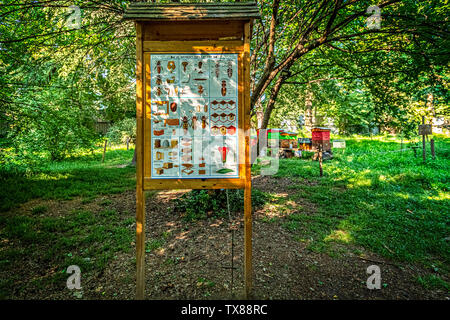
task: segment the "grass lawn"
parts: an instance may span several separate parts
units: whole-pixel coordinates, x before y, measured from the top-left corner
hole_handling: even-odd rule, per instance
[[[324,177],[319,177],[318,163],[307,159],[280,159],[278,172],[270,179],[291,179],[285,190],[289,191],[288,198],[267,190],[268,195],[266,206],[271,206],[275,214],[262,217],[262,222],[278,224],[290,232],[296,241],[307,243],[309,250],[339,257],[339,248],[356,251],[361,247],[398,262],[417,263],[432,271],[433,275],[416,279],[424,288],[440,288],[449,291],[448,279],[450,258],[449,225],[450,138],[436,136],[437,159],[423,164],[420,151],[415,159],[412,149],[398,153],[401,141],[393,137],[346,138],[347,149],[334,149],[334,159],[324,162]],[[66,269],[72,263],[93,274],[102,273],[108,262],[119,252],[128,252],[134,237],[134,213],[131,209],[118,210],[111,205],[111,196],[135,188],[135,168],[126,165],[133,156],[133,150],[114,149],[107,152],[105,163],[101,163],[101,152],[60,162],[43,165],[30,174],[18,176],[0,175],[2,188],[0,198],[0,299],[20,295],[20,290],[46,290],[67,278]],[[29,270],[35,275],[32,280],[23,281],[16,269],[30,261],[52,272],[44,274],[40,271]],[[56,214],[44,203],[49,200],[66,203],[69,207]],[[253,167],[253,175],[259,176],[260,165]],[[160,245],[151,241],[147,245],[148,250]],[[78,201],[79,207],[70,207],[74,200]],[[28,210],[20,210],[19,205],[30,206]]]
[[[283,201],[289,209],[289,200],[295,201],[305,199],[316,208],[314,214],[309,214],[307,208],[296,208],[282,219],[277,219],[300,241],[310,242],[309,248],[315,251],[332,253],[332,243],[361,245],[377,253],[398,261],[419,262],[439,273],[448,275],[450,259],[450,213],[449,209],[450,199],[450,139],[443,136],[438,136],[436,145],[437,159],[432,161],[429,148],[427,164],[423,164],[420,149],[416,159],[412,149],[400,153],[400,140],[395,138],[378,137],[372,138],[346,138],[347,149],[334,149],[334,160],[324,162],[324,177],[320,178],[318,163],[297,159],[280,160],[278,171],[274,178],[291,177],[297,182],[288,187],[295,191],[293,196]],[[273,223],[276,218],[266,220]]]
[[[0,181],[2,188],[0,195],[0,212],[8,210],[31,199],[38,198],[47,199],[68,200],[78,196],[84,197],[88,199],[100,194],[106,194],[119,193],[135,187],[135,167],[127,166],[133,156],[133,150],[115,149],[107,152],[105,162],[101,163],[102,155],[101,151],[91,154],[84,154],[66,161],[47,163],[35,168],[32,173],[21,175],[0,175]]]

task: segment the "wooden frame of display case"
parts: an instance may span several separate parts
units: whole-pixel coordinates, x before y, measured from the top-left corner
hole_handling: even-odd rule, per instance
[[[137,285],[136,294],[138,299],[144,299],[145,283],[145,202],[144,191],[159,189],[244,189],[244,268],[245,296],[249,295],[252,288],[252,224],[251,201],[250,142],[250,40],[253,19],[259,16],[256,3],[210,3],[188,4],[173,3],[165,4],[140,3],[131,5],[123,18],[136,20],[136,52],[137,56],[136,103],[137,136],[136,143],[137,160],[136,169],[136,245]],[[239,134],[238,142],[239,174],[238,178],[166,179],[153,179],[150,163],[152,134],[151,129],[150,82],[151,76],[150,55],[163,53],[185,53],[189,54],[208,53],[234,53],[238,55],[238,128]]]

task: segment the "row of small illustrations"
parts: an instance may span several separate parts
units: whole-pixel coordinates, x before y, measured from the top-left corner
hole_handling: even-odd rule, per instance
[[[227,73],[226,71],[227,77],[231,79],[233,75],[233,62],[228,60],[227,65]],[[217,60],[216,60],[214,64],[215,75],[217,79],[218,77],[219,79],[220,73],[221,61]],[[175,61],[171,60],[167,62],[167,70],[171,73],[173,73],[176,68],[176,64]],[[198,63],[197,61],[197,68],[196,66],[195,71],[198,75],[199,74],[205,73],[203,71],[203,61],[199,61]],[[162,61],[158,60],[154,69],[156,70],[159,75],[163,70],[163,67],[161,62]],[[181,64],[183,68],[182,72],[187,73],[187,67],[189,64],[193,64],[191,61],[191,63],[187,61],[182,61]]]
[[[162,89],[158,86],[156,89],[155,95],[159,97],[163,95],[163,90],[165,90],[169,96],[178,96],[179,88],[177,87],[172,88],[170,87],[165,87]],[[188,86],[189,90],[186,90],[186,88],[182,88],[180,94],[184,95],[185,94],[192,93],[190,94],[206,95],[206,89],[204,85],[202,84],[194,84],[195,87],[196,85],[196,92],[191,92],[189,87]],[[227,94],[227,82],[228,81],[225,80],[221,81],[221,87],[220,91],[222,96],[225,97]]]
[[[235,109],[235,104],[236,104],[234,100],[224,101],[226,100],[216,101],[218,100],[215,100],[211,101],[212,106],[211,107],[212,110],[224,110],[228,109],[232,110]]]
[[[237,132],[236,127],[232,125],[228,126],[223,125],[221,126],[211,126],[211,135],[216,136],[220,135],[224,136],[228,135],[232,136]],[[187,136],[189,128],[190,127],[194,130],[200,129],[200,127],[197,127],[197,120],[193,120],[190,126],[187,117],[184,117],[183,124],[183,134]],[[158,136],[162,136],[166,134],[166,129],[153,129],[153,135]],[[203,120],[201,128],[202,130],[206,130],[206,122],[207,121]],[[172,129],[172,135],[177,135],[175,129]],[[163,145],[162,147],[165,148],[170,147],[168,146]],[[205,119],[207,118],[203,115],[202,118]],[[173,120],[178,120],[177,118]],[[166,141],[168,140],[163,140]]]
[[[166,101],[152,101],[152,103],[156,105],[158,109],[165,106],[165,113],[160,110],[154,111],[153,114],[158,115],[169,115],[169,110],[174,113],[178,110],[178,104],[175,102],[171,102],[169,106],[169,101],[165,100]],[[228,110],[226,109],[232,110],[236,109],[234,100],[227,101],[223,100],[221,101],[213,100],[211,103],[211,108],[213,111],[224,110]],[[194,108],[196,112],[208,112],[208,105],[207,104],[203,105],[196,105]]]

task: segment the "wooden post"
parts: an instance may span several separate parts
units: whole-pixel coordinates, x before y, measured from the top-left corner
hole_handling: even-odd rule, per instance
[[[430,139],[431,154],[433,159],[434,161],[435,159],[435,148],[434,139]]]
[[[251,296],[252,290],[252,227],[252,219],[251,196],[251,187],[250,183],[246,183],[246,186],[244,190],[244,268],[245,290],[245,298],[247,299]]]
[[[401,149],[400,149],[402,153],[403,151],[403,132],[402,130],[401,137]]]
[[[108,140],[106,138],[104,145],[102,157],[102,163],[104,163],[106,150],[107,146],[107,144]]]
[[[422,137],[423,153],[422,151],[423,159],[424,164],[426,161],[426,149],[425,138],[425,134],[423,134]],[[426,117],[422,116],[422,123],[424,126],[425,122],[425,118]]]
[[[319,159],[320,177],[324,176],[323,175],[322,156],[323,158],[322,149],[322,144],[319,144],[319,151],[318,155]]]
[[[251,166],[249,157],[250,147],[250,36],[250,23],[246,23],[244,27],[244,73],[244,107],[245,117],[244,121],[245,141],[245,171],[246,177],[244,193],[244,268],[245,290],[245,297],[247,300],[250,296],[252,291],[252,276],[253,272],[252,263],[252,218],[251,195]]]
[[[142,38],[142,25],[137,22],[136,27],[137,36],[136,40],[137,62],[136,101],[137,140],[135,148],[137,157],[136,162],[136,253],[137,275],[136,298],[140,300],[144,299],[145,283],[145,204],[143,180],[143,132],[144,110],[144,96],[143,61]]]

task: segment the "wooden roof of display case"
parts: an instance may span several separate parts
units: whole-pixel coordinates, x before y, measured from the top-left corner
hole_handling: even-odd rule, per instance
[[[227,19],[243,20],[260,18],[260,13],[256,2],[216,2],[194,3],[157,3],[145,2],[131,3],[125,12],[123,18],[128,20],[143,21],[178,20],[204,20]]]

